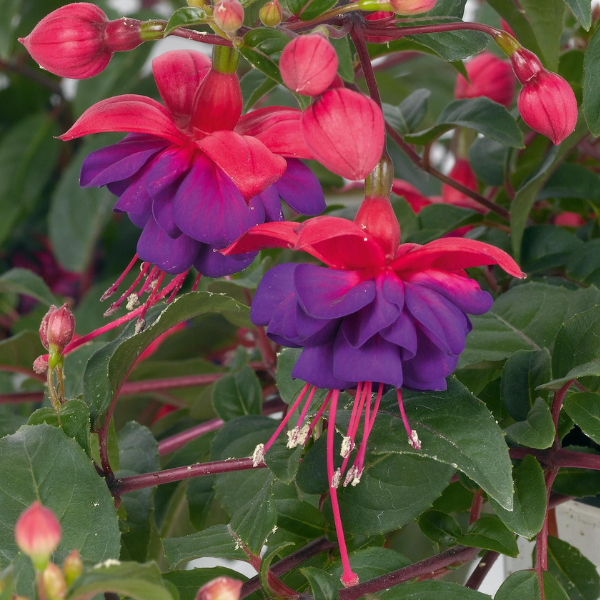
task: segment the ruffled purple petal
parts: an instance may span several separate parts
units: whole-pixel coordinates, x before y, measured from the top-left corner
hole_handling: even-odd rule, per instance
[[[228,245],[251,227],[261,222],[257,210],[251,210],[234,184],[206,155],[200,154],[179,187],[175,197],[173,214],[176,225],[187,235],[199,241],[222,248]]]
[[[176,239],[171,238],[165,231],[161,229],[154,219],[149,219],[138,241],[137,252],[140,258],[155,265],[165,272],[172,274],[182,273],[191,267],[195,260],[201,247],[200,243],[182,234]]]
[[[359,348],[350,344],[341,330],[336,337],[334,348],[333,365],[333,371],[336,377],[356,382],[365,381],[372,381],[392,385],[399,388],[403,382],[403,368],[399,347],[377,334]]]
[[[151,162],[146,165],[137,173],[126,181],[127,185],[126,189],[120,194],[118,199],[113,207],[113,211],[119,213],[123,212],[149,216],[152,211],[152,201],[151,197],[147,191],[145,183],[146,179],[151,172],[153,163]]]
[[[430,382],[438,382],[442,379],[448,376],[455,370],[458,360],[458,356],[449,355],[444,352],[425,335],[418,330],[417,335],[418,350],[416,356],[412,359],[404,362],[404,369],[405,383],[408,381],[425,383]],[[422,387],[418,389],[432,389]]]
[[[402,350],[402,357],[404,361],[415,356],[417,351],[417,333],[415,323],[408,311],[404,310],[394,323],[380,333],[385,339],[399,346]]]
[[[272,187],[277,188],[278,193],[289,206],[295,211],[303,215],[312,216],[319,215],[325,210],[326,206],[323,192],[320,184],[317,178],[311,170],[303,163],[297,159],[292,159],[288,158],[286,170],[284,174]]]
[[[201,248],[197,258],[193,265],[202,275],[215,278],[233,274],[241,271],[251,264],[258,252],[247,253],[231,256],[225,256],[219,252],[217,248],[213,245],[201,244]]]
[[[333,373],[334,349],[334,343],[333,341],[326,344],[304,348],[292,371],[292,377],[296,378],[322,389],[338,389],[340,390],[353,387],[355,383],[351,381],[345,381],[336,377]]]
[[[265,210],[266,222],[273,222],[282,221],[284,218],[281,207],[281,203],[278,191],[276,185],[272,185],[254,198],[259,198]]]
[[[275,311],[280,304],[286,300],[293,298],[294,294],[293,281],[293,274],[298,265],[286,263],[274,267],[265,274],[260,283],[253,298],[250,315],[251,321],[256,325],[267,326],[272,318]]]
[[[309,264],[300,264],[294,272],[294,285],[299,303],[308,315],[322,319],[335,319],[351,314],[359,310],[374,300],[376,292],[375,280],[362,281],[358,272],[336,270]]]
[[[98,187],[129,178],[136,174],[154,155],[170,145],[168,141],[151,135],[137,134],[130,134],[125,138],[116,144],[94,151],[87,156],[82,165],[80,177],[80,184],[82,188],[93,187]]]

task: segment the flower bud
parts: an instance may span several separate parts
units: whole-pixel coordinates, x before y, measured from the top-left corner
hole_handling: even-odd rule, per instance
[[[49,563],[43,573],[43,584],[48,600],[62,600],[65,598],[67,591],[67,585],[62,571],[53,563]]]
[[[266,27],[275,27],[281,22],[282,18],[282,10],[278,0],[272,0],[260,8],[259,15],[260,20]]]
[[[286,45],[281,55],[280,64],[281,75],[285,84],[293,91],[299,94],[314,96],[321,94],[330,86],[336,76],[338,65],[338,59],[334,48],[324,36],[315,33],[299,36]]]
[[[304,111],[301,120],[302,131],[306,142],[317,160],[334,173],[352,180],[363,180],[374,168],[380,159],[384,145],[384,119],[381,111],[374,101],[354,91],[343,88],[336,88],[326,92]]]
[[[482,213],[487,212],[485,208],[468,196],[448,184],[442,186],[442,202],[448,204],[477,211]],[[450,178],[471,190],[476,191],[478,187],[476,177],[469,163],[466,159],[458,158],[449,174]]]
[[[33,366],[33,370],[36,374],[41,375],[46,373],[48,368],[48,356],[41,355],[34,360]]]
[[[466,68],[469,81],[462,75],[458,75],[455,88],[455,98],[460,99],[486,97],[506,107],[510,106],[513,100],[516,86],[516,81],[509,63],[500,59],[487,51],[467,63]]]
[[[56,550],[61,538],[61,527],[53,513],[36,501],[22,513],[17,522],[15,530],[15,536],[16,542],[21,551],[31,559],[36,569],[41,571],[45,569],[52,553]]]
[[[66,303],[58,309],[55,309],[50,315],[47,324],[47,340],[50,350],[57,350],[60,354],[73,338],[75,326],[75,318]]]
[[[62,568],[66,580],[67,586],[71,586],[74,581],[80,576],[83,570],[83,563],[80,555],[77,550],[73,550],[64,560]]]
[[[48,334],[48,324],[50,317],[57,309],[57,306],[51,305],[48,311],[43,318],[40,324],[39,332],[41,343],[47,351],[49,349]]]
[[[244,17],[244,9],[238,0],[219,0],[215,5],[213,16],[217,27],[224,32],[228,33],[237,31],[242,26]]]
[[[560,76],[545,69],[535,54],[521,47],[510,56],[511,62],[515,73],[522,86],[518,99],[518,106],[520,114],[527,125],[535,131],[549,138],[555,145],[559,144],[573,132],[577,123],[578,113],[577,101],[571,86]]]
[[[435,8],[436,0],[390,0],[390,2],[393,12],[399,15],[404,15],[408,16],[412,15],[425,13]]]
[[[225,576],[222,576],[210,581],[200,588],[196,596],[196,600],[238,600],[239,598],[242,586],[242,582]]]
[[[62,77],[81,79],[92,77],[103,71],[111,59],[114,52],[131,50],[142,43],[141,22],[137,20],[124,18],[113,21],[109,21],[104,12],[94,4],[86,3],[74,3],[59,8],[42,19],[27,37],[19,39],[33,58],[42,68]]]
[[[224,129],[233,130],[241,115],[243,102],[239,81],[235,73],[227,74],[218,72],[213,68],[208,73],[201,83],[196,93],[195,106],[192,114],[191,127],[205,133],[211,133],[217,130]]]

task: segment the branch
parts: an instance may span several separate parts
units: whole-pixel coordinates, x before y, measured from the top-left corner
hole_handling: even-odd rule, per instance
[[[492,27],[480,23],[468,22],[458,22],[456,23],[436,24],[407,27],[395,27],[391,28],[377,27],[364,27],[363,30],[366,35],[372,35],[397,39],[412,35],[447,32],[461,30],[478,31],[489,35],[494,38],[502,32]]]
[[[474,590],[478,590],[485,578],[489,573],[498,557],[499,557],[499,553],[492,551],[487,551],[484,555],[471,575],[465,585],[466,587]]]
[[[574,379],[569,381],[561,388],[554,393],[554,394],[551,412],[555,430],[556,431],[555,440],[555,445],[558,449],[560,443],[558,436],[558,425],[560,413],[566,393],[571,386],[575,381]]]
[[[355,19],[354,25],[350,33],[351,37],[356,49],[371,98],[377,103],[381,109],[382,103],[368,50],[363,30],[359,21]]]
[[[579,452],[560,449],[553,456],[553,462],[556,467],[563,468],[577,468],[595,470],[600,470],[600,455],[590,454]]]

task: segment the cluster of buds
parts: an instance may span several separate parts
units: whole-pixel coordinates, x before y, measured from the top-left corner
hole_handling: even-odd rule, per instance
[[[71,341],[73,337],[75,328],[75,318],[66,303],[59,308],[53,305],[51,306],[41,322],[39,332],[41,342],[45,349],[49,351],[48,365],[54,369],[59,363],[66,347]]]

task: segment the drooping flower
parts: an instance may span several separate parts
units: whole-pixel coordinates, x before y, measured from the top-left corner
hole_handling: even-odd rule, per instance
[[[336,490],[339,483],[358,485],[363,469],[367,441],[375,420],[384,386],[396,387],[400,412],[412,447],[420,448],[419,436],[411,428],[405,415],[400,387],[416,390],[446,390],[446,377],[454,371],[471,327],[468,314],[481,315],[491,309],[492,297],[464,272],[466,268],[496,264],[515,277],[525,276],[511,257],[497,248],[471,239],[444,238],[425,245],[400,244],[400,229],[388,198],[373,197],[365,199],[354,222],[334,217],[318,217],[301,224],[285,222],[260,225],[251,229],[225,251],[227,255],[270,247],[290,248],[303,251],[323,262],[326,266],[310,264],[281,264],[268,271],[258,288],[251,307],[251,319],[256,325],[266,326],[269,338],[283,346],[303,349],[291,375],[307,383],[272,438],[255,450],[254,459],[258,465],[291,416],[305,403],[297,424],[288,434],[290,447],[303,444],[328,405],[327,462],[333,513],[344,569],[342,583],[347,586],[357,584],[358,578],[351,570],[346,552]],[[333,440],[336,409],[340,390],[356,387],[356,396],[348,430],[342,445],[343,465],[338,471],[333,467]],[[303,423],[317,387],[331,390],[311,425]],[[363,439],[350,468],[346,470],[364,409]],[[377,393],[373,407],[371,395]]]
[[[226,246],[253,225],[282,219],[280,196],[299,214],[318,215],[325,207],[322,191],[316,177],[299,159],[313,157],[302,136],[299,110],[277,107],[264,108],[242,116],[242,98],[239,82],[234,72],[219,73],[203,53],[181,50],[166,53],[152,61],[153,73],[164,105],[144,96],[126,95],[101,101],[87,110],[61,139],[66,141],[94,133],[110,131],[131,132],[121,142],[91,153],[83,163],[80,182],[83,187],[107,186],[118,198],[113,211],[126,213],[134,224],[143,229],[137,248],[137,256],[145,262],[135,285],[146,278],[143,288],[134,296],[132,287],[116,302],[117,306],[127,298],[133,306],[144,290],[156,290],[165,273],[180,275],[172,288],[175,292],[192,265],[203,275],[217,277],[237,272],[249,264],[255,255],[227,258],[215,251]],[[112,285],[105,297],[117,289]]]
[[[511,105],[513,100],[516,86],[516,80],[509,63],[500,59],[488,52],[484,52],[468,62],[466,66],[469,82],[461,73],[457,77],[454,93],[457,99],[485,97],[507,107]]]

